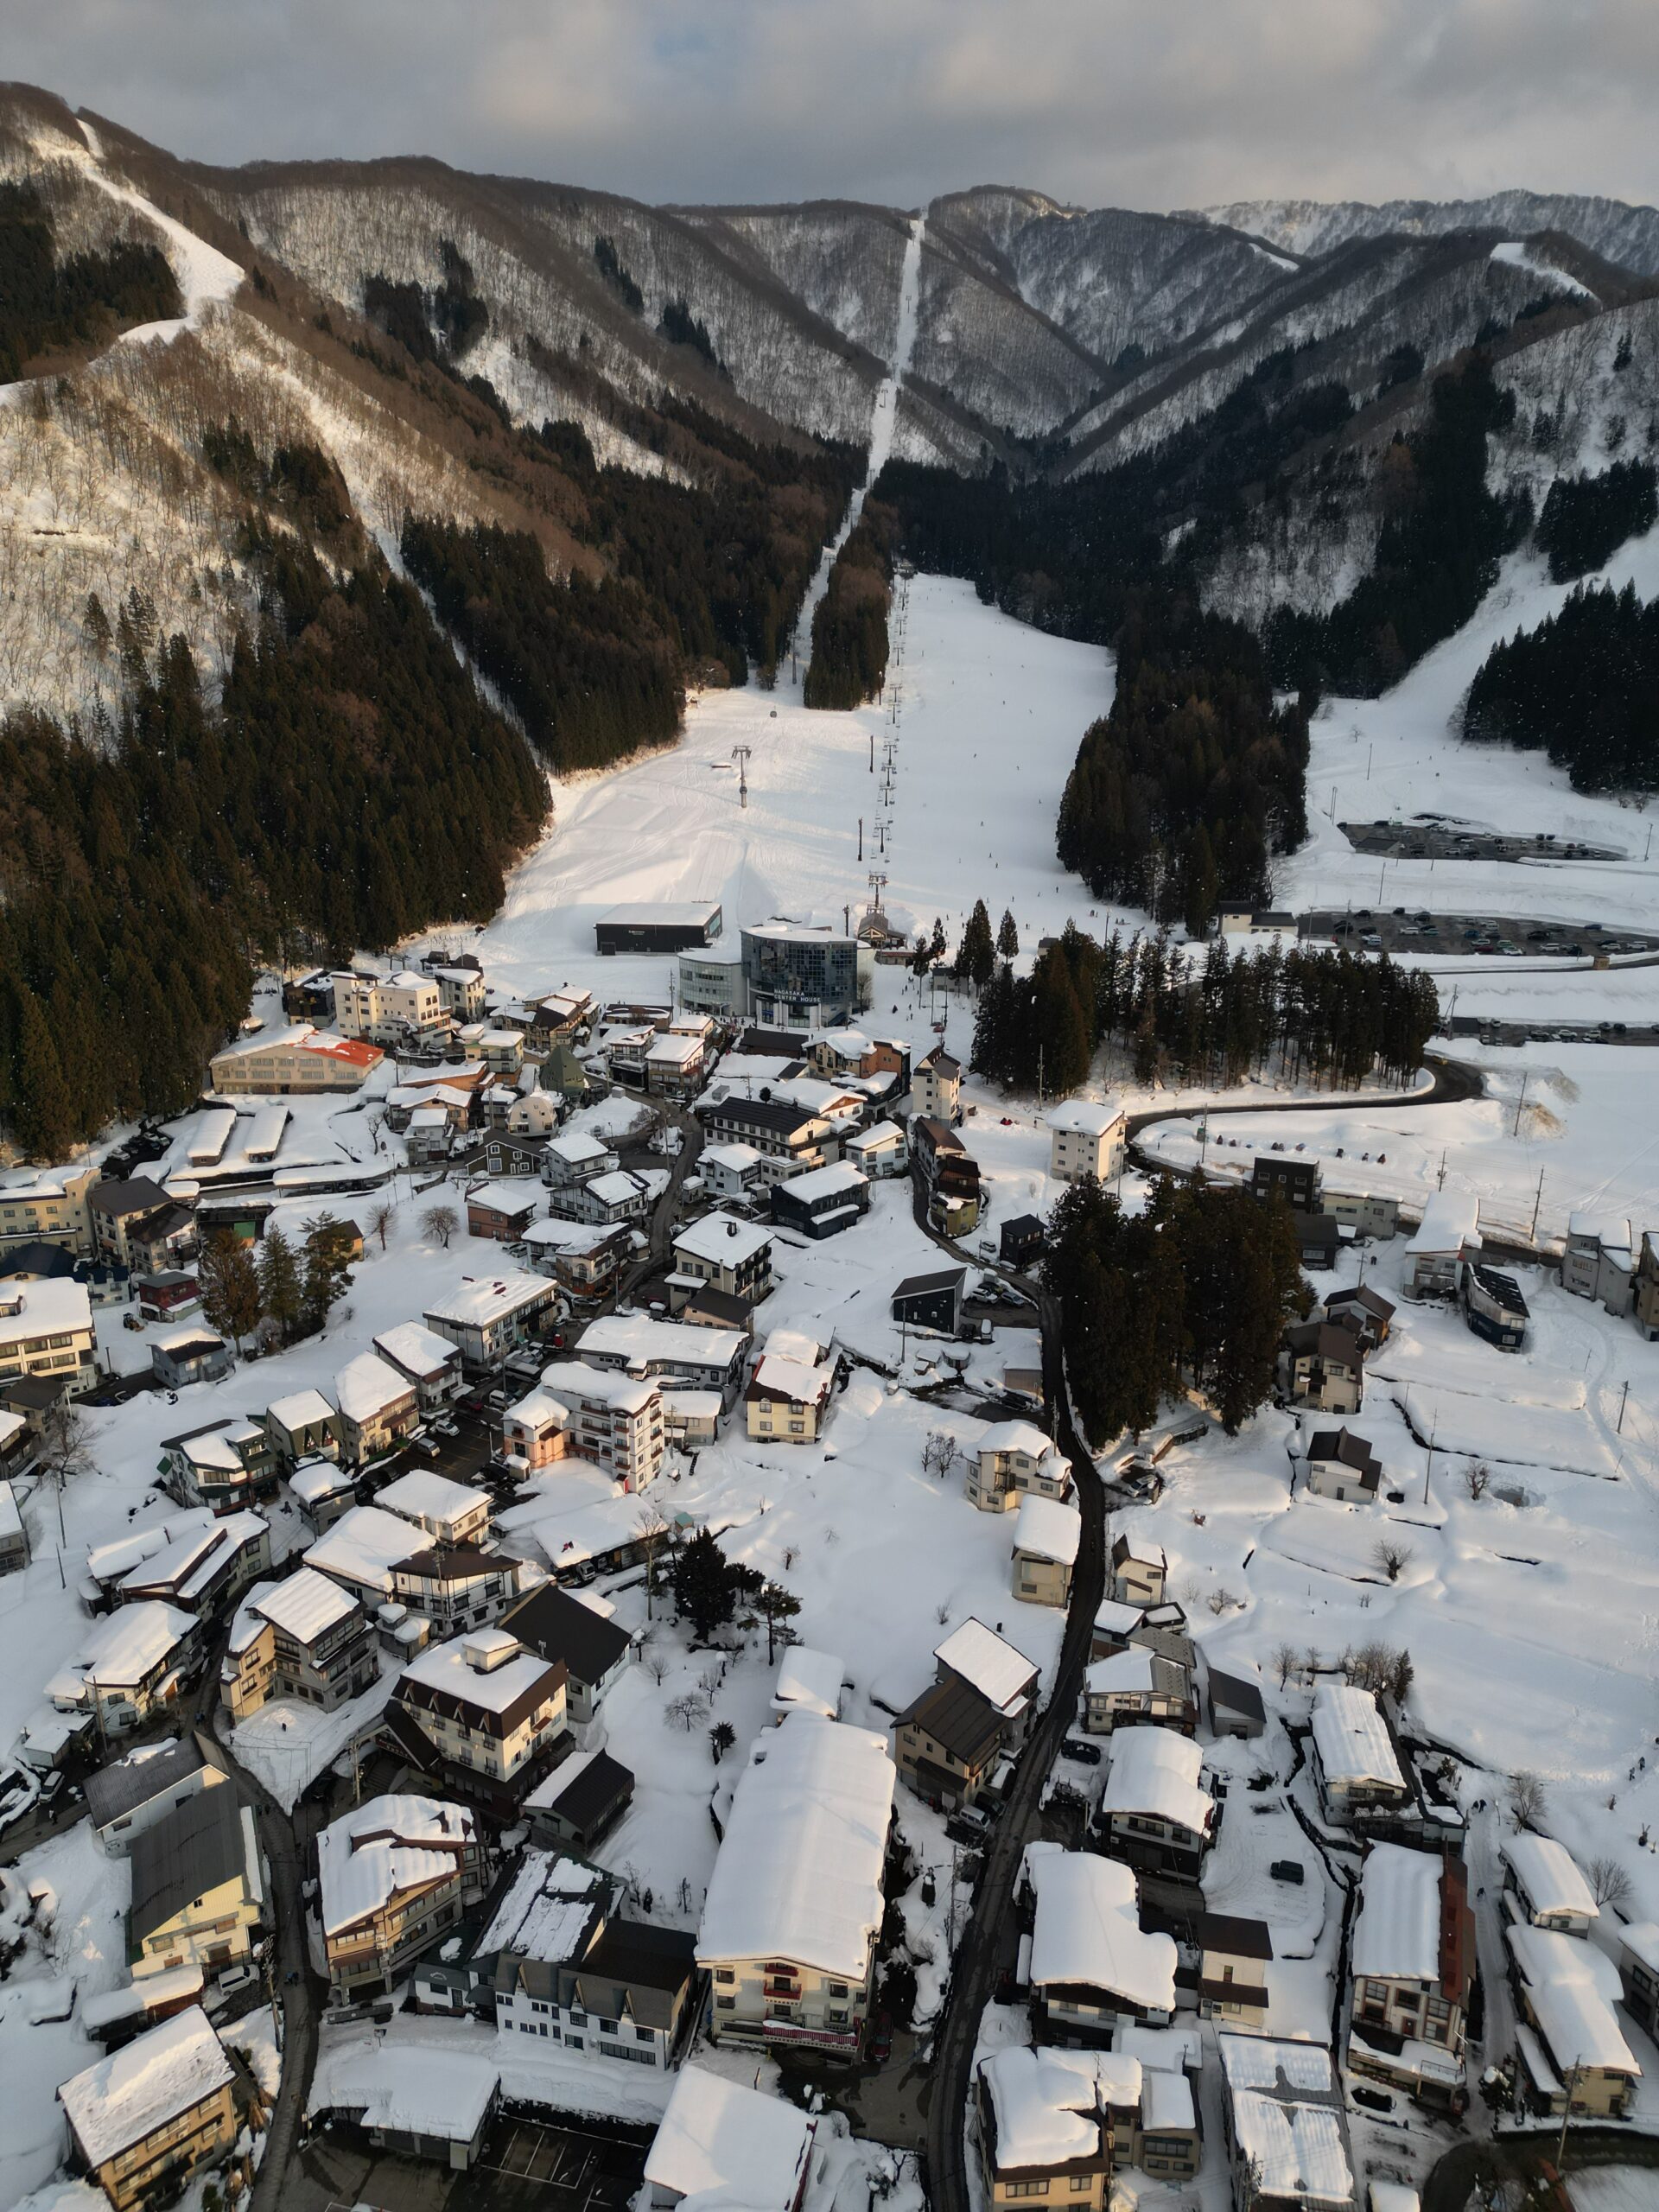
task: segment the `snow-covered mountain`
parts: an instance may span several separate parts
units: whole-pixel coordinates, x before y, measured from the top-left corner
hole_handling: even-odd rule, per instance
[[[1516,188],[1478,199],[1443,201],[1399,200],[1375,205],[1357,201],[1326,203],[1301,200],[1240,201],[1198,211],[1192,219],[1250,234],[1298,257],[1320,256],[1355,239],[1395,235],[1430,238],[1459,230],[1498,231],[1517,239],[1541,232],[1556,232],[1569,237],[1605,259],[1643,276],[1659,276],[1659,209],[1592,195],[1542,194]]]

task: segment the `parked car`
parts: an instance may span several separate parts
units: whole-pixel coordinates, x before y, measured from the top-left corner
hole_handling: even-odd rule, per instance
[[[1101,1746],[1081,1738],[1067,1737],[1063,1740],[1062,1755],[1084,1764],[1098,1766],[1103,1762],[1103,1751]]]
[[[1304,1885],[1306,1872],[1300,1861],[1282,1860],[1272,1862],[1269,1870],[1271,1878],[1282,1884],[1300,1886]]]
[[[228,1999],[257,1985],[260,1977],[257,1967],[251,1964],[238,1964],[226,1969],[218,1975],[215,1985],[218,1994],[222,1998]]]

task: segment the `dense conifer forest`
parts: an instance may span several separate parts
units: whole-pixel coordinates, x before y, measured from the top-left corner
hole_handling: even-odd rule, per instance
[[[1566,768],[1577,791],[1659,790],[1659,601],[1643,605],[1630,585],[1617,593],[1609,587],[1576,590],[1556,614],[1530,632],[1496,644],[1476,675],[1465,703],[1464,734],[1471,739],[1546,751],[1554,765]]]
[[[1127,1216],[1116,1198],[1091,1178],[1064,1192],[1051,1220],[1044,1279],[1058,1298],[1074,1402],[1088,1441],[1098,1448],[1126,1429],[1137,1433],[1151,1424],[1162,1404],[1190,1384],[1206,1395],[1230,1435],[1272,1395],[1281,1329],[1303,1302],[1299,1243],[1290,1211],[1281,1199],[1264,1204],[1243,1189],[1164,1178],[1155,1185],[1143,1213]]]
[[[0,382],[16,380],[28,360],[55,350],[103,341],[114,330],[181,315],[182,302],[168,262],[157,246],[117,239],[102,252],[85,252],[59,258],[49,219],[35,191],[25,182],[0,182]]]
[[[1559,477],[1551,484],[1540,516],[1536,533],[1540,546],[1548,556],[1551,579],[1558,582],[1574,580],[1600,568],[1621,543],[1650,529],[1659,513],[1655,467],[1651,462],[1637,460],[1615,464],[1596,476]]]
[[[1432,979],[1383,959],[1361,960],[1344,950],[1306,948],[1230,953],[1224,938],[1192,949],[1173,945],[1166,935],[1108,938],[1103,944],[1071,926],[1040,953],[1030,977],[1018,977],[1007,960],[996,965],[978,996],[971,1061],[976,1071],[1012,1084],[1029,1087],[1040,1066],[1046,1090],[1064,1094],[1085,1080],[1095,1051],[1104,1043],[1128,1055],[1137,1084],[1172,1077],[1183,1084],[1230,1085],[1275,1068],[1294,1079],[1350,1088],[1374,1076],[1402,1082],[1417,1068],[1439,1021],[1439,999]]]
[[[414,591],[373,559],[337,577],[286,536],[264,549],[265,616],[238,643],[219,706],[207,701],[183,641],[157,638],[144,605],[123,606],[113,626],[100,608],[124,702],[118,725],[91,731],[25,714],[0,723],[0,852],[9,890],[0,925],[0,1110],[27,1151],[50,1158],[117,1116],[178,1110],[197,1095],[206,1061],[245,1014],[257,957],[381,944],[441,918],[488,916],[500,905],[505,867],[538,830],[546,805],[543,780],[519,736],[485,705]]]
[[[868,504],[835,562],[813,620],[810,660],[804,683],[804,703],[810,709],[851,709],[879,696],[885,681],[889,648],[888,626],[892,571],[892,541],[895,519],[890,509]]]

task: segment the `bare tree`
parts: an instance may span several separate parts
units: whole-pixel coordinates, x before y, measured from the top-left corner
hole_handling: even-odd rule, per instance
[[[1524,1827],[1535,1827],[1543,1813],[1546,1796],[1544,1783],[1537,1774],[1529,1770],[1518,1770],[1510,1777],[1509,1789],[1510,1808],[1518,1826]]]
[[[688,1734],[693,1732],[706,1721],[709,1709],[709,1700],[698,1691],[687,1691],[670,1701],[664,1709],[664,1720],[667,1725],[679,1728]]]
[[[1284,1689],[1298,1666],[1298,1655],[1294,1646],[1287,1642],[1279,1643],[1272,1656],[1272,1663],[1280,1688]]]
[[[378,1237],[382,1251],[385,1251],[388,1234],[396,1215],[396,1206],[389,1200],[382,1200],[372,1206],[368,1214],[367,1224],[370,1234]]]
[[[438,1243],[447,1250],[459,1225],[459,1217],[454,1206],[440,1203],[426,1209],[421,1217],[420,1228],[423,1236]]]
[[[648,1623],[652,1619],[657,1556],[664,1541],[670,1534],[670,1522],[653,1501],[642,1503],[635,1522],[645,1561]]]
[[[1223,1586],[1212,1592],[1208,1601],[1211,1613],[1217,1617],[1236,1605],[1239,1602],[1232,1592]]]
[[[89,1427],[84,1414],[66,1396],[49,1408],[43,1418],[35,1465],[42,1479],[50,1482],[55,1489],[60,1540],[66,1541],[63,1516],[63,1491],[68,1483],[92,1471]]]
[[[1585,1869],[1597,1906],[1618,1906],[1627,1902],[1631,1892],[1630,1878],[1623,1866],[1613,1857],[1603,1855],[1591,1859]]]
[[[924,1471],[943,1479],[957,1457],[957,1441],[949,1433],[940,1430],[929,1431],[924,1443],[922,1459]]]
[[[1411,1564],[1415,1555],[1413,1547],[1395,1536],[1384,1535],[1378,1538],[1373,1548],[1373,1559],[1379,1567],[1384,1570],[1390,1583],[1396,1582],[1402,1570]]]
[[[1464,1468],[1464,1484],[1471,1500],[1478,1501],[1486,1494],[1491,1481],[1491,1471],[1490,1465],[1483,1462],[1470,1462]]]

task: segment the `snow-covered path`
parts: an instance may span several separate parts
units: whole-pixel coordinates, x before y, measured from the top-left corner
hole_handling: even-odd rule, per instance
[[[791,643],[791,663],[802,683],[810,656],[812,620],[825,592],[833,563],[857,524],[868,490],[890,456],[895,429],[899,391],[912,356],[918,327],[921,254],[927,219],[925,209],[911,221],[902,266],[895,334],[888,375],[877,389],[873,406],[868,464],[864,483],[854,490],[839,530],[824,550],[804,600]]]

